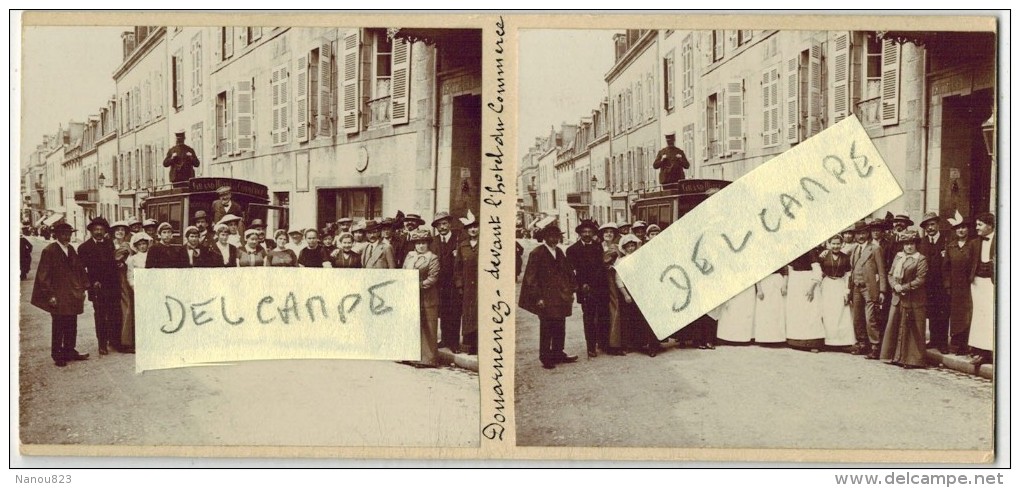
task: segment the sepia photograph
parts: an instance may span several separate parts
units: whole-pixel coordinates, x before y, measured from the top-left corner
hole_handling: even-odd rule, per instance
[[[516,231],[518,260],[515,398],[518,446],[918,451],[920,460],[937,451],[995,452],[996,294],[997,128],[997,35],[992,22],[984,31],[581,29],[520,29],[520,83]],[[903,192],[898,198],[867,215],[842,215],[849,224],[787,263],[671,335],[656,334],[640,302],[673,302],[674,295],[634,296],[617,271],[649,258],[641,250],[655,239],[701,240],[685,231],[683,218],[776,157],[810,144],[811,138],[843,122],[859,123]],[[786,198],[789,222],[818,194]],[[738,206],[719,212],[723,220],[757,210]],[[698,265],[696,256],[677,255],[677,262]],[[664,281],[650,268],[648,280]]]
[[[482,124],[482,29],[404,27],[399,25],[304,27],[172,25],[153,13],[150,25],[96,26],[21,25],[20,75],[20,313],[11,353],[16,351],[20,445],[23,454],[53,453],[53,447],[136,447],[196,446],[447,447],[479,447],[478,278]],[[320,334],[347,332],[371,352],[410,334],[394,356],[342,360],[345,344],[297,342],[285,335],[314,329]],[[168,341],[199,330],[229,344],[236,334],[252,334],[221,360],[185,361],[201,344]],[[410,292],[382,297],[371,289],[325,304],[339,290],[371,284],[370,277],[399,275]],[[206,302],[180,306],[182,332],[168,328],[172,294],[222,296],[205,310]],[[230,305],[255,293],[266,293],[243,325]],[[142,358],[158,354],[184,361],[176,366],[143,367]],[[389,311],[404,305],[410,320],[395,321]],[[281,357],[298,346],[318,354]],[[267,24],[273,17],[255,15],[253,24]],[[320,295],[296,303],[294,293]]]

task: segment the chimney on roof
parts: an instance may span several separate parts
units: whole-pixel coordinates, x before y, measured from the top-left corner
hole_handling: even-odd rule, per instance
[[[123,51],[123,59],[127,59],[134,50],[136,46],[135,35],[134,31],[126,31],[121,34],[122,39]]]

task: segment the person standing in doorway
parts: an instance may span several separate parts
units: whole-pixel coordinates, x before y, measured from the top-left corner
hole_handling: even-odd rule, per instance
[[[996,255],[995,216],[991,213],[984,213],[977,216],[975,224],[978,237],[976,241],[972,271],[971,292],[973,303],[968,344],[971,348],[973,364],[991,363],[994,346],[994,327],[995,323],[994,308],[995,259]]]

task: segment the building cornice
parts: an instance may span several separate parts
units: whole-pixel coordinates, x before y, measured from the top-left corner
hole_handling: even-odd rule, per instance
[[[605,76],[605,82],[610,83],[613,81],[643,53],[653,42],[657,37],[658,31],[653,29],[646,32],[638,40],[634,45],[630,47],[625,55],[618,60]]]
[[[141,45],[137,46],[128,57],[113,73],[113,79],[116,81],[132,68],[161,41],[165,37],[166,27],[159,26],[148,35]]]

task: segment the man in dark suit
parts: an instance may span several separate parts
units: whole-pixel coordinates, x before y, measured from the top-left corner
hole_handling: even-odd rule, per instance
[[[539,316],[540,333],[539,358],[544,368],[553,369],[557,364],[575,362],[577,355],[567,355],[564,350],[565,340],[565,319],[572,314],[573,298],[575,287],[573,272],[565,255],[558,245],[562,240],[562,233],[556,225],[550,225],[539,231],[537,238],[543,242],[530,252],[522,282],[519,303],[519,307]]]
[[[35,280],[31,301],[33,305],[51,314],[52,326],[51,356],[58,367],[65,367],[68,361],[88,359],[88,354],[81,354],[75,350],[77,330],[77,315],[83,313],[83,304],[89,284],[85,268],[75,250],[70,244],[71,235],[74,230],[71,225],[62,222],[52,226],[56,242],[49,244],[42,252]]]
[[[928,273],[926,281],[926,309],[929,333],[929,342],[926,347],[938,349],[943,354],[948,353],[949,341],[949,296],[943,286],[942,271],[942,264],[946,254],[946,245],[949,239],[940,232],[940,217],[935,212],[927,212],[920,223],[925,235],[920,239],[918,250],[926,259],[928,266]]]
[[[184,268],[189,267],[188,262],[188,258],[182,246],[172,244],[173,229],[170,223],[164,222],[157,227],[157,234],[160,240],[152,245],[148,252],[146,260],[146,268]]]
[[[207,213],[203,210],[199,210],[194,215],[192,221],[192,225],[198,229],[200,246],[204,247],[208,247],[213,245],[215,241],[215,234],[210,227]]]
[[[675,132],[669,132],[665,136],[667,146],[660,150],[655,157],[653,164],[653,169],[659,169],[659,183],[665,188],[674,186],[680,181],[685,179],[684,169],[690,169],[690,164],[684,152],[675,146]]]
[[[186,182],[195,176],[194,168],[199,166],[200,162],[194,150],[185,144],[185,132],[182,130],[176,132],[176,144],[170,148],[163,162],[163,167],[170,167],[170,182],[175,183]]]
[[[858,245],[854,249],[851,256],[851,275],[849,280],[851,307],[856,338],[858,343],[852,351],[857,354],[867,354],[868,359],[879,359],[882,330],[879,323],[879,312],[887,292],[886,268],[883,258],[883,250],[878,243],[869,240],[870,227],[860,222],[855,227],[855,234]]]
[[[599,226],[592,220],[583,220],[575,229],[580,239],[566,250],[566,256],[573,270],[577,289],[576,294],[578,303],[582,306],[584,330],[588,357],[597,357],[597,347],[606,352],[608,346],[609,295],[608,280],[602,258],[603,254],[602,245],[593,240]]]
[[[91,238],[79,246],[78,252],[86,269],[90,283],[89,298],[93,303],[96,333],[100,355],[108,355],[108,347],[112,346],[114,350],[121,350],[120,342],[122,318],[120,306],[120,289],[119,274],[115,257],[115,247],[108,235],[109,224],[105,218],[97,217],[88,224],[87,228],[91,234]]]
[[[213,212],[213,221],[219,223],[224,216],[228,214],[234,215],[243,219],[244,216],[240,204],[232,201],[232,189],[228,186],[223,186],[217,189],[218,200],[212,202]],[[242,235],[245,229],[240,229]]]
[[[431,225],[437,231],[430,245],[430,251],[439,258],[440,268],[438,283],[439,291],[439,310],[441,337],[438,347],[446,347],[455,353],[459,352],[460,334],[460,317],[461,313],[460,300],[455,286],[454,263],[459,240],[457,235],[451,231],[451,224],[452,218],[448,212],[438,212]]]
[[[26,229],[23,227],[20,239],[20,275],[21,280],[26,280],[30,271],[32,258],[31,255],[33,249],[32,245],[26,237]]]

